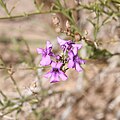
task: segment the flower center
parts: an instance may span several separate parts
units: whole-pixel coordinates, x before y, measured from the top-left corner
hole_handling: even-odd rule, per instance
[[[54,73],[55,72],[59,72],[58,68],[53,68]]]
[[[76,55],[73,57],[73,61],[74,61],[78,63],[80,62],[80,58]]]
[[[72,46],[72,44],[75,44],[72,42],[67,42],[67,49],[70,50],[71,50]]]

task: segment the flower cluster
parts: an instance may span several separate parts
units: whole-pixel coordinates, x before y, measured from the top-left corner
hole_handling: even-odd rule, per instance
[[[55,55],[52,51],[52,45],[48,40],[46,46],[46,48],[45,49],[39,48],[37,48],[37,52],[42,55],[42,60],[41,58],[40,65],[43,66],[49,66],[49,64],[52,68],[51,71],[46,74],[45,76],[46,78],[50,78],[50,82],[53,83],[58,82],[61,80],[59,79],[66,80],[67,80],[67,75],[65,74],[66,70],[68,70],[70,68],[75,68],[78,72],[82,71],[81,63],[82,64],[86,63],[85,62],[85,60],[81,59],[78,55],[78,51],[80,50],[82,46],[81,44],[77,44],[71,40],[65,41],[67,40],[60,39],[62,38],[57,37],[57,40],[59,44],[61,49],[62,49],[62,54],[60,55]]]

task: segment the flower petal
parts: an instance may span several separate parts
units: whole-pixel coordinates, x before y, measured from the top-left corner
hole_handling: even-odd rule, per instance
[[[75,64],[75,68],[78,72],[82,71],[82,70],[81,66],[77,63]]]
[[[59,55],[57,55],[55,56],[56,60],[60,60],[61,58],[61,56]]]
[[[59,82],[60,81],[57,73],[53,73],[51,77],[50,82],[51,83]]]
[[[74,61],[73,60],[69,60],[68,64],[68,68],[74,68],[75,66],[74,65]]]
[[[50,78],[52,76],[52,72],[49,72],[45,74],[44,77],[46,78]]]
[[[59,62],[56,64],[56,68],[60,69],[63,63]]]
[[[42,66],[50,65],[51,61],[50,56],[48,55],[44,56],[46,57],[42,57],[42,59],[40,63]]]
[[[53,61],[52,61],[51,65],[54,69],[55,68],[57,63]]]
[[[73,51],[69,51],[71,52],[68,52],[68,55],[70,59],[73,59],[74,56]]]
[[[85,64],[86,61],[82,59],[80,59],[80,64]]]
[[[60,78],[63,80],[67,80],[67,76],[64,72],[60,71],[59,74]]]
[[[37,52],[38,54],[42,54],[44,50],[45,49],[39,48],[37,48]]]
[[[83,48],[82,47],[82,44],[73,44],[73,47],[79,49]]]
[[[52,45],[50,41],[47,41],[46,47],[47,49],[52,48]]]
[[[77,47],[76,49],[75,47],[73,50],[74,55],[77,55],[78,51]]]
[[[67,41],[60,39],[62,38],[57,37],[57,40],[60,45],[60,46],[66,44]]]

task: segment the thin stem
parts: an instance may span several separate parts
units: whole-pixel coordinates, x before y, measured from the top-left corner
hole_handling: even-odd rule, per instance
[[[0,0],[0,3],[3,8],[9,17],[10,17],[10,13],[7,8],[6,3],[3,2],[3,0]]]
[[[13,78],[12,74],[9,73],[9,75],[17,91],[21,97],[23,97],[19,88],[14,78]]]
[[[8,70],[8,68],[5,64],[4,59],[3,61],[2,56],[0,56],[1,61],[4,66],[3,69],[4,67],[6,71],[9,75],[18,93],[22,98],[22,95],[18,86],[15,80],[12,75],[13,73],[13,72],[10,67]]]
[[[36,66],[34,62],[34,57],[30,50],[28,43],[24,40],[23,40],[25,44],[29,55],[31,59],[30,64],[31,67],[32,65],[32,68],[35,68]],[[38,73],[38,70],[36,69],[34,69],[36,75],[39,81],[39,85],[41,89],[43,89],[42,84],[41,80],[40,82],[40,77]]]
[[[5,17],[7,16],[3,17],[0,17],[0,20],[9,19],[13,19],[17,18],[28,17],[40,14],[44,14],[55,13],[61,13],[61,11],[59,10],[50,10],[48,11],[40,11],[28,13],[21,14],[17,15],[9,16]],[[75,11],[79,11],[80,9],[84,9],[93,10],[94,12],[94,10],[93,6],[88,6],[83,4],[79,4],[79,5],[80,6],[71,8],[68,10]],[[111,16],[112,13],[110,13],[103,10],[105,9],[102,9],[102,12],[109,16]],[[114,12],[115,15],[119,17],[120,17],[120,13],[118,12]],[[72,23],[76,23],[74,22],[73,21],[73,20],[64,13],[65,16],[69,18],[69,21],[70,19]],[[112,0],[117,2],[119,1],[116,0]]]
[[[27,13],[16,15],[4,17],[0,17],[0,20],[9,19],[13,19],[17,18],[28,17],[40,14],[46,14],[53,13],[57,13],[61,11],[58,10],[51,10],[47,11],[42,11],[38,12],[40,11],[29,13]]]

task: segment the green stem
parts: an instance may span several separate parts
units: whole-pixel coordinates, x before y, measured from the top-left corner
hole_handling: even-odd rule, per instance
[[[9,17],[10,17],[10,13],[7,8],[6,3],[3,2],[3,0],[0,0],[0,3],[3,8],[7,14],[8,16]]]
[[[27,13],[16,15],[11,16],[7,17],[0,17],[0,20],[9,19],[13,19],[17,18],[28,17],[40,14],[46,14],[53,13],[57,13],[61,11],[55,10],[51,10],[49,11],[45,11],[41,12],[43,11],[38,12],[37,10],[37,12]]]
[[[19,88],[15,80],[11,74],[9,74],[10,77],[18,93],[21,97],[23,97]]]
[[[3,61],[2,56],[0,56],[1,61],[6,71],[10,77],[13,83],[14,84],[19,95],[22,97],[22,95],[18,86],[15,80],[12,75],[12,71],[13,70],[9,69],[8,68],[5,64],[4,59]]]

